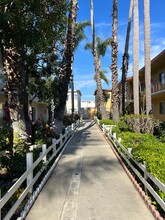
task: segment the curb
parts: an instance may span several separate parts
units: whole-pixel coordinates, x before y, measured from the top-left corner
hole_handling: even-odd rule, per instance
[[[147,206],[151,213],[154,217],[157,220],[164,220],[164,219],[156,209],[154,205],[152,205],[148,197],[140,186],[131,173],[126,166],[116,150],[112,145],[112,143],[110,141],[98,125],[97,123],[96,123],[101,132],[105,139],[108,143],[116,156],[119,162],[127,174],[129,178],[140,195],[144,202]]]

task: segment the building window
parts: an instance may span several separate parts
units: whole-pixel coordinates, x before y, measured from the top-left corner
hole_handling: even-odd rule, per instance
[[[165,102],[160,102],[160,114],[165,114]]]
[[[160,73],[159,76],[159,81],[161,85],[165,85],[165,73]]]

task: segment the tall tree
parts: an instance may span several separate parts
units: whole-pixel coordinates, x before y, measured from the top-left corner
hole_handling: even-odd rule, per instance
[[[111,38],[110,38],[103,40],[99,37],[96,37],[96,47],[98,55],[99,62],[100,64],[99,68],[101,68],[101,57],[105,56],[106,51],[108,46],[110,46],[111,40]],[[105,98],[104,93],[102,87],[102,82],[101,80],[103,80],[108,86],[109,82],[105,74],[108,73],[104,70],[99,69],[99,73],[100,73],[99,77],[100,77],[100,82],[101,86],[100,87],[102,91],[104,98],[104,105],[106,101]],[[93,44],[88,42],[87,44],[86,42],[85,49],[87,50],[91,50],[89,51],[93,52]],[[100,113],[101,106],[100,99],[98,98],[97,112],[98,111]],[[95,72],[94,76],[94,80],[96,81],[97,84],[97,72]],[[97,90],[97,95],[99,98],[99,95]]]
[[[87,38],[84,31],[85,27],[90,26],[90,21],[86,20],[81,22],[80,22],[76,24],[75,38],[75,42],[74,53],[75,51],[78,47],[82,40],[87,39]],[[71,102],[72,108],[72,114],[74,114],[74,78],[73,67],[72,69],[72,73],[70,81],[71,89],[71,98],[72,104]],[[73,62],[74,64],[74,61]]]
[[[91,20],[92,32],[92,36],[93,42],[92,40],[93,46],[92,50],[93,48],[94,63],[95,67],[96,79],[97,91],[100,105],[100,109],[101,117],[105,119],[108,119],[108,116],[105,105],[105,100],[102,89],[100,74],[100,68],[101,64],[99,59],[99,55],[96,44],[95,26],[94,19],[94,15],[93,0],[90,0],[90,4]]]
[[[133,88],[134,106],[134,114],[139,114],[139,15],[138,4],[138,0],[134,0],[134,19],[133,36]]]
[[[130,0],[129,16],[128,18],[127,31],[126,36],[125,47],[122,63],[122,114],[125,115],[126,101],[126,79],[128,70],[129,62],[129,46],[130,38],[131,26],[133,10],[133,0]]]
[[[55,107],[55,115],[54,113],[55,119],[55,123],[56,133],[62,133],[63,120],[67,98],[68,88],[72,74],[72,65],[74,58],[75,39],[76,25],[77,12],[78,4],[78,0],[71,0],[70,3],[70,8],[68,22],[68,28],[66,38],[61,66],[60,68],[59,79],[59,99],[57,104]]]
[[[59,37],[62,35],[65,24],[65,20],[67,9],[66,0],[58,1],[55,5],[53,0],[37,1],[6,1],[2,0],[0,4],[0,28],[1,32],[0,39],[0,46],[2,51],[4,68],[6,72],[7,82],[5,93],[10,111],[11,122],[14,130],[14,140],[18,135],[27,140],[27,135],[30,129],[30,120],[28,112],[28,95],[27,91],[28,83],[28,79],[30,71],[29,65],[29,57],[34,57],[33,63],[30,64],[31,67],[37,65],[36,60],[36,56],[48,50],[53,43],[55,38]]]
[[[112,63],[110,69],[111,67],[112,77],[112,114],[113,120],[117,122],[119,121],[119,99],[118,82],[118,68],[117,64],[118,52],[117,32],[118,26],[118,2],[117,0],[113,0],[113,9],[112,20],[113,18],[112,27],[112,42],[111,40],[112,53],[111,57],[112,59]]]
[[[144,38],[145,56],[145,82],[146,100],[146,114],[150,114],[148,113],[152,110],[151,97],[151,68],[150,51],[150,0],[144,0]]]

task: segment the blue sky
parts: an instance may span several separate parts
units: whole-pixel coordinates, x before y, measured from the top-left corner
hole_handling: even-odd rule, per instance
[[[94,92],[96,88],[96,84],[93,78],[94,74],[94,64],[93,57],[90,51],[83,50],[87,41],[83,41],[79,46],[75,54],[74,69],[75,89],[81,91],[82,95],[82,100],[94,100]],[[164,12],[165,4],[165,0],[150,0],[151,24],[151,59],[161,52],[165,47],[165,17]],[[112,0],[93,0],[94,2],[95,21],[96,31],[96,35],[104,39],[111,37],[112,17],[111,15],[112,11]],[[118,5],[119,9],[118,14],[118,68],[119,80],[121,75],[122,57],[124,49],[125,40],[129,9],[129,0],[118,0]],[[144,47],[143,12],[143,0],[139,0],[139,8],[140,30],[140,38],[139,61],[139,68],[144,67]],[[79,0],[78,22],[85,20],[90,20],[90,0]],[[108,71],[107,77],[109,80],[109,87],[104,82],[102,88],[111,89],[111,74],[110,70],[111,60],[111,48],[108,48],[107,52],[105,56],[102,60],[102,68]],[[132,38],[131,36],[130,49],[129,53],[130,55],[130,62],[128,76],[132,76]],[[91,42],[91,27],[86,27],[85,32],[89,42]]]

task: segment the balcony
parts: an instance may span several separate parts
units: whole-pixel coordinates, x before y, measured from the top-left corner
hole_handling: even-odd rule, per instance
[[[165,83],[163,83],[163,84],[158,81],[156,81],[152,83],[151,93],[153,94],[154,93],[160,92],[164,91],[165,93]]]

